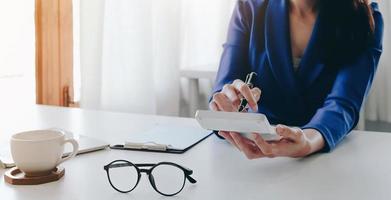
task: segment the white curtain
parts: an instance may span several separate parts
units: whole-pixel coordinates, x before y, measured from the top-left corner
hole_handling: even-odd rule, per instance
[[[0,92],[1,96],[0,101],[0,107],[3,106],[11,107],[30,106],[35,104],[35,37],[34,14],[34,1],[16,0],[10,1],[0,1],[0,23],[2,28],[0,32]]]
[[[195,68],[213,63],[218,63],[226,33],[228,23],[234,4],[235,0],[117,0],[110,1],[98,0],[83,0],[80,7],[81,15],[81,78],[82,82],[81,95],[81,106],[85,108],[101,109],[118,111],[170,115],[178,115],[180,107],[180,84],[179,69],[184,68]],[[212,67],[217,70],[217,65]]]
[[[172,115],[178,115],[180,106],[186,105],[179,89],[187,82],[180,81],[179,72],[181,68],[192,69],[203,68],[208,66],[215,70],[217,66],[226,34],[228,22],[236,0],[85,0],[81,0],[80,5],[80,38],[81,74],[81,106],[85,108],[113,110],[117,111]],[[384,0],[379,2],[385,22],[384,52],[379,67],[370,95],[366,104],[366,118],[370,120],[378,120],[391,122],[391,70],[390,29],[387,25],[391,23],[391,1]],[[204,90],[204,94],[210,92]]]
[[[367,102],[366,107],[366,116],[367,120],[391,122],[391,64],[391,36],[390,38],[391,31],[390,27],[391,21],[391,2],[387,0],[379,0],[378,2],[383,15],[384,21],[384,35],[383,46],[384,50],[381,58],[379,66],[370,95]]]

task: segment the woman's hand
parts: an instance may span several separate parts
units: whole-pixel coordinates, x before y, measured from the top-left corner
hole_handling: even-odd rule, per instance
[[[256,87],[252,89],[246,84],[240,80],[236,80],[231,84],[227,84],[223,87],[222,91],[214,94],[212,100],[209,105],[210,109],[216,111],[237,112],[239,107],[241,98],[245,98],[248,102],[249,107],[256,112],[258,108],[257,102],[259,101],[261,94],[261,90]]]
[[[253,140],[248,139],[244,137],[237,133],[231,132],[219,132],[219,135],[223,137],[233,145],[245,154],[248,159],[253,159],[265,157],[273,158],[276,157],[304,157],[320,150],[324,147],[324,140],[321,134],[316,130],[312,129],[308,129],[302,130],[298,128],[292,128],[282,125],[278,125],[276,128],[276,132],[281,136],[281,140],[277,141],[269,142],[265,142],[259,134],[253,133]]]

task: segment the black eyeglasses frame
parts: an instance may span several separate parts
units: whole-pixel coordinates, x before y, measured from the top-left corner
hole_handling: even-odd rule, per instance
[[[141,178],[141,173],[146,173],[148,176],[149,181],[154,190],[160,194],[166,196],[174,196],[181,192],[185,186],[186,178],[190,183],[195,184],[197,181],[193,178],[191,176],[194,172],[190,169],[175,163],[169,162],[160,162],[156,164],[133,164],[132,162],[125,160],[116,160],[104,166],[104,171],[105,169],[110,184],[115,190],[121,193],[128,193],[134,190],[137,186]],[[181,188],[178,192],[171,194],[166,194],[158,190],[155,183],[154,178],[152,174],[153,169],[161,165],[170,165],[174,167],[176,167],[180,169],[184,172],[184,183],[183,183]],[[129,190],[125,191],[120,190],[114,186],[114,185],[111,180],[109,172],[110,168],[124,167],[129,167],[127,166],[134,167],[136,170],[138,175],[137,180],[137,181],[134,187]],[[145,169],[142,167],[150,167],[149,169]],[[117,162],[122,162],[115,165],[113,165]]]

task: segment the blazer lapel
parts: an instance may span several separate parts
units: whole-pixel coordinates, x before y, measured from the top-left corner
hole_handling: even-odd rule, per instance
[[[285,0],[270,0],[268,6],[266,13],[265,24],[265,40],[266,52],[268,56],[272,72],[276,79],[280,84],[281,88],[286,88],[288,93],[292,95],[298,94],[297,85],[295,78],[295,74],[292,65],[292,58],[290,41],[289,18],[289,2]]]
[[[318,77],[324,68],[324,64],[321,58],[321,48],[319,44],[320,21],[321,21],[319,16],[316,20],[310,40],[302,58],[299,69],[297,73],[294,72],[292,58],[289,21],[289,2],[286,0],[270,0],[266,13],[265,28],[265,40],[266,50],[269,60],[272,72],[275,77],[280,84],[282,88],[287,88],[289,93],[292,95],[296,95],[300,96],[300,93],[311,85]]]
[[[298,80],[299,78],[301,84],[301,88],[304,89],[308,88],[316,79],[320,74],[324,68],[324,63],[322,62],[321,55],[321,47],[319,44],[320,21],[319,17],[318,17],[315,23],[311,37],[302,59],[300,65],[298,72]]]

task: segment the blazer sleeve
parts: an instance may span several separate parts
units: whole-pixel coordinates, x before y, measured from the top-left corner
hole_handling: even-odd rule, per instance
[[[315,114],[308,124],[301,128],[305,129],[312,128],[318,130],[324,137],[326,145],[323,151],[328,152],[334,149],[339,142],[356,126],[359,120],[359,113],[364,100],[369,92],[377,67],[382,51],[383,21],[380,12],[375,11],[374,14],[376,28],[373,46],[369,49],[352,64],[342,67],[338,73],[332,89],[330,93],[325,100],[324,104]]]
[[[213,90],[212,94],[221,91],[224,85],[232,82],[237,79],[243,79],[250,70],[249,65],[248,57],[248,53],[251,18],[251,9],[248,1],[238,1],[236,5],[232,16],[230,22],[228,30],[228,34],[226,42],[223,46],[223,52],[221,57],[220,64]]]

